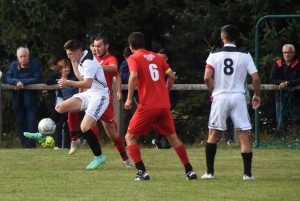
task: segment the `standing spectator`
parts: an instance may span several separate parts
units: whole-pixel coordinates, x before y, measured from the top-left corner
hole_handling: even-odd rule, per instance
[[[227,25],[221,28],[221,38],[224,44],[222,48],[213,52],[211,52],[206,62],[207,63],[205,71],[204,80],[208,90],[212,93],[213,99],[208,126],[210,131],[206,145],[206,158],[207,172],[200,178],[205,179],[214,179],[214,162],[217,149],[217,138],[221,131],[226,130],[226,119],[230,116],[233,122],[235,128],[238,132],[239,139],[241,146],[241,153],[244,165],[244,171],[243,180],[254,180],[251,170],[252,166],[252,159],[253,155],[248,134],[248,130],[252,128],[250,123],[245,96],[245,80],[248,72],[252,77],[252,81],[254,89],[254,95],[252,99],[252,104],[254,109],[258,108],[260,104],[260,80],[258,73],[251,56],[248,52],[239,50],[235,45],[239,35],[237,27],[231,25]]]
[[[70,136],[69,129],[67,124],[68,114],[64,113],[59,121],[56,126],[56,130],[54,134],[55,144],[54,150],[55,149],[66,148],[70,148]],[[71,80],[78,81],[78,80],[75,75],[71,69],[71,64],[68,60],[64,59],[63,59],[56,63],[58,70],[59,71],[53,74],[45,80],[45,84],[49,85],[58,84],[58,80],[62,78],[64,78],[68,80]],[[69,98],[73,95],[77,93],[78,93],[78,88],[75,88],[71,86],[67,86],[67,87],[60,89],[56,90],[56,96],[55,105],[56,105]]]
[[[282,48],[282,52],[283,56],[281,59],[276,61],[273,65],[270,76],[270,83],[277,85],[279,89],[288,89],[286,90],[282,90],[276,91],[275,97],[276,105],[276,116],[277,124],[283,123],[286,119],[290,118],[292,122],[292,135],[298,135],[298,130],[300,111],[299,113],[300,103],[300,91],[293,89],[298,85],[300,85],[300,65],[299,61],[295,56],[295,47],[291,44],[285,44]],[[290,116],[286,116],[286,112],[284,115],[281,110],[281,104],[289,104]],[[284,103],[284,97],[290,97],[289,103]]]
[[[167,63],[160,55],[146,50],[145,47],[145,40],[144,35],[140,32],[133,32],[128,36],[128,41],[130,48],[133,53],[128,59],[130,74],[128,86],[128,96],[125,105],[125,109],[131,109],[133,100],[132,98],[134,91],[137,85],[140,100],[138,107],[131,120],[130,121],[127,133],[125,138],[128,148],[128,152],[134,162],[138,172],[136,175],[135,180],[149,180],[150,178],[142,159],[140,150],[137,141],[140,136],[146,136],[152,126],[156,132],[166,136],[180,159],[181,162],[185,169],[185,175],[188,180],[192,180],[197,179],[197,176],[193,170],[188,158],[185,147],[178,138],[175,129],[174,121],[170,111],[169,93],[175,81],[175,76]],[[169,76],[166,85],[165,76]]]
[[[37,132],[37,115],[39,99],[39,94],[37,90],[24,90],[24,86],[30,84],[37,84],[41,82],[41,71],[40,67],[36,61],[30,59],[29,49],[24,47],[19,47],[17,50],[17,57],[18,61],[12,62],[8,71],[6,74],[6,82],[12,86],[14,90],[13,93],[13,104],[18,126],[18,133],[21,140],[21,144],[23,148],[36,148],[36,144],[34,140],[28,138],[23,135],[23,132],[27,131],[33,132]]]
[[[116,77],[117,81],[118,93],[117,91],[118,100],[122,100],[122,83],[120,75],[118,71],[118,63],[116,57],[112,56],[109,52],[109,42],[108,37],[102,36],[100,37],[96,37],[94,42],[94,46],[96,54],[96,58],[100,64],[103,68],[106,81],[110,91],[109,99],[109,106],[101,117],[100,119],[102,123],[107,135],[111,140],[119,153],[126,167],[132,167],[131,162],[127,155],[125,146],[123,140],[121,136],[117,131],[117,125],[114,119],[113,99],[112,86],[113,81],[113,77]]]
[[[155,145],[156,145],[157,149],[161,149],[165,148],[166,149],[171,149],[172,147],[169,142],[165,135],[156,134],[156,138],[151,142]],[[172,90],[169,92],[169,96],[171,108],[170,109],[172,115],[173,113],[177,104],[178,98],[177,92],[176,90]],[[169,57],[166,49],[164,48],[162,48],[162,49],[158,51],[158,54],[162,56],[165,60],[175,75],[176,77],[177,75],[175,66],[169,61]],[[164,137],[165,142],[165,146],[163,148],[162,146],[161,141]],[[167,80],[167,75],[166,77],[166,82]]]
[[[64,48],[71,62],[75,74],[79,81],[68,80],[64,78],[59,79],[58,83],[61,89],[68,86],[79,88],[88,88],[86,92],[79,93],[57,105],[49,118],[53,120],[56,124],[61,118],[62,114],[71,111],[85,111],[85,114],[80,126],[82,133],[86,138],[91,149],[95,157],[91,163],[85,168],[91,170],[95,169],[101,164],[105,163],[106,159],[102,152],[100,144],[94,133],[90,128],[95,125],[106,109],[109,103],[109,90],[106,83],[103,70],[91,52],[86,51],[88,50],[83,51],[80,43],[76,40],[70,40],[65,43]],[[49,136],[46,136],[40,133],[23,132],[25,136],[38,140],[42,145],[49,141],[52,142],[53,138]]]
[[[121,110],[121,127],[120,132],[121,136],[125,139],[125,134],[126,136],[128,126],[131,119],[137,107],[138,103],[138,97],[137,92],[135,89],[133,96],[133,104],[131,109],[130,110],[126,110],[124,107],[125,102],[127,98],[128,92],[128,90],[122,90]],[[125,60],[121,63],[119,70],[122,81],[122,84],[128,84],[128,80],[130,75],[127,59],[132,53],[129,47],[126,47],[123,51],[123,55]]]

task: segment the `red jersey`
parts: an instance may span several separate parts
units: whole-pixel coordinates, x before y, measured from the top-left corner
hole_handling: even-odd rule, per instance
[[[141,49],[133,54],[127,59],[130,72],[138,72],[137,86],[138,90],[139,98],[139,106],[145,109],[160,108],[170,108],[169,93],[166,85],[165,76],[165,72],[170,68],[162,56],[144,49]]]
[[[95,55],[95,56],[97,60],[100,64],[101,65],[110,65],[114,64],[114,65],[118,66],[118,63],[116,57],[113,56],[109,54],[101,58]],[[112,95],[112,89],[113,77],[115,77],[118,73],[119,75],[119,71],[114,72],[110,72],[104,71],[105,78],[108,86],[111,92],[110,94]]]

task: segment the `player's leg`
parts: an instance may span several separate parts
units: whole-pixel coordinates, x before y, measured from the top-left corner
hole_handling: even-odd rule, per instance
[[[79,111],[81,108],[82,103],[83,105],[83,99],[73,96],[73,97],[62,102],[57,105],[56,105],[55,109],[51,114],[49,118],[51,119],[57,124],[58,122],[61,118],[63,113],[65,113],[69,111]],[[24,132],[24,136],[28,137],[29,138],[38,140],[41,144],[42,142],[42,146],[47,146],[47,144],[51,144],[51,147],[54,141],[52,137],[43,135],[44,134],[38,133]]]
[[[197,179],[197,175],[196,174],[193,170],[192,166],[189,161],[187,154],[186,149],[182,142],[179,139],[176,133],[175,128],[174,121],[172,116],[168,109],[160,109],[160,115],[156,118],[154,123],[153,126],[156,132],[166,136],[170,143],[174,149],[180,160],[185,169],[186,176],[187,180],[192,180]]]
[[[252,167],[252,161],[253,155],[249,138],[248,131],[243,131],[239,130],[238,133],[239,140],[241,145],[241,155],[243,160],[244,168],[244,172],[243,179],[246,180],[254,180],[254,176],[253,176],[251,171]]]
[[[95,119],[89,115],[87,114],[86,114],[83,119],[80,126],[82,133],[85,137],[94,155],[95,156],[93,160],[86,168],[89,169],[95,169],[100,165],[104,163],[105,163],[106,160],[104,155],[102,154],[102,150],[99,142],[96,136],[92,130],[91,131],[91,127],[95,125],[97,123]]]
[[[210,179],[214,178],[214,162],[217,149],[217,139],[220,134],[221,136],[221,130],[226,130],[226,121],[228,112],[227,111],[229,107],[228,106],[228,101],[226,101],[227,96],[219,95],[215,97],[214,98],[211,107],[208,126],[209,128],[208,138],[205,149],[206,157],[207,172],[200,178],[205,179]]]
[[[82,109],[84,110],[86,109],[85,115],[81,123],[80,127],[83,135],[87,141],[94,155],[95,156],[93,160],[86,168],[91,170],[96,168],[100,165],[104,163],[105,163],[106,159],[104,155],[102,154],[102,150],[99,141],[94,133],[91,129],[91,127],[96,125],[98,121],[108,107],[109,101],[108,93],[103,92],[105,93],[99,95],[99,94],[93,95],[95,94],[89,94],[89,99],[87,102],[88,107],[87,108],[83,107]]]
[[[243,160],[244,168],[244,172],[243,179],[246,180],[254,180],[254,176],[253,176],[251,171],[253,154],[251,148],[250,140],[249,139],[248,130],[252,130],[252,127],[249,120],[250,119],[248,114],[247,105],[244,96],[244,94],[234,94],[231,99],[232,103],[231,105],[233,109],[231,110],[230,115],[231,118],[235,129],[238,130],[238,136],[241,146],[241,153]]]
[[[121,136],[117,131],[117,126],[114,120],[114,117],[113,108],[110,104],[107,109],[106,109],[104,113],[101,117],[101,123],[102,123],[108,137],[110,138],[114,145],[116,149],[120,155],[122,159],[122,160],[126,167],[132,167],[132,165],[128,156],[127,155],[125,145]]]
[[[128,151],[128,153],[133,161],[138,171],[138,172],[135,177],[135,180],[149,180],[150,178],[143,161],[141,156],[141,152],[137,142],[139,136],[146,136],[148,133],[153,124],[153,119],[151,115],[152,110],[148,110],[144,111],[139,108],[138,107],[129,124],[127,133],[125,137],[127,145]]]
[[[222,133],[218,130],[209,128],[211,129],[209,129],[208,139],[206,145],[205,151],[206,155],[206,160],[207,172],[200,178],[205,179],[210,179],[214,178],[214,163],[215,157],[217,150],[217,140],[218,136]]]

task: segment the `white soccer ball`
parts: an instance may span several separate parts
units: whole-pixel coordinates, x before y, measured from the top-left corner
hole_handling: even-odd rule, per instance
[[[55,122],[51,119],[49,118],[45,118],[41,120],[38,125],[38,130],[41,134],[46,135],[50,135],[54,134],[55,130],[56,130],[56,126]]]

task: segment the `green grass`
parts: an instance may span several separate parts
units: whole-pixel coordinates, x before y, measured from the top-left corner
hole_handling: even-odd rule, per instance
[[[238,148],[218,148],[215,164],[215,179],[209,180],[186,181],[184,170],[176,155],[174,150],[157,150],[153,148],[141,148],[143,160],[150,175],[150,181],[134,181],[134,176],[138,170],[134,168],[126,168],[114,148],[106,146],[103,151],[108,161],[96,170],[86,170],[85,168],[93,158],[91,151],[87,148],[79,150],[75,155],[69,156],[67,150],[54,150],[38,148],[34,150],[24,149],[0,149],[0,200],[85,200],[89,201],[94,200],[161,200],[165,201],[183,200],[187,201],[196,200],[299,200],[299,174],[300,162],[298,149],[254,149],[253,171],[256,181],[242,181],[242,172],[243,168],[241,157]],[[201,148],[187,148],[190,160],[199,178],[205,171],[205,150]]]

